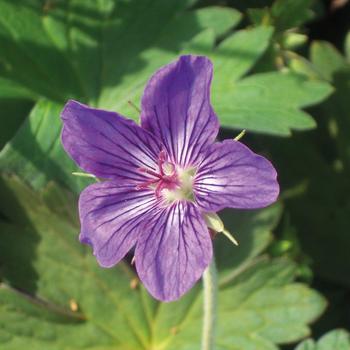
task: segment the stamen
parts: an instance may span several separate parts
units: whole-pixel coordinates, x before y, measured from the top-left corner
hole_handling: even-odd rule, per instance
[[[161,175],[150,169],[144,168],[140,167],[142,168],[138,168],[138,171],[144,173],[152,175],[160,179],[162,179],[162,175]]]
[[[234,139],[234,141],[238,141],[245,135],[246,131],[245,129],[241,131]]]
[[[146,179],[146,181],[136,186],[136,190],[146,189],[151,187],[155,192],[156,197],[160,197],[163,195],[162,190],[174,191],[181,186],[181,182],[175,164],[171,163],[167,161],[167,154],[165,150],[163,150],[159,153],[158,162],[158,172],[144,167],[138,168],[138,171],[143,173],[148,174],[154,177],[153,179]]]
[[[153,179],[155,180],[150,180],[136,186],[136,190],[148,189],[149,187],[150,186],[155,184],[159,182],[159,180],[157,179]]]
[[[135,109],[139,114],[141,114],[141,110],[131,101],[129,99],[128,103],[131,107]]]
[[[163,177],[164,174],[163,165],[166,159],[166,154],[165,150],[162,150],[159,155],[158,161],[158,165],[160,173]]]

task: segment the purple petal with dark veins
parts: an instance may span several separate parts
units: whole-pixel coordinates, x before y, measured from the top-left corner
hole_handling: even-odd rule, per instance
[[[66,151],[77,164],[82,169],[99,177],[107,179],[124,179],[128,181],[144,181],[146,176],[136,170],[140,167],[147,167],[151,169],[157,169],[157,161],[160,150],[159,144],[151,134],[137,125],[136,123],[121,116],[117,113],[91,108],[75,101],[70,100],[66,105],[61,115],[64,123],[62,134],[62,142]]]
[[[254,153],[247,147],[237,141],[227,140],[220,143],[213,144],[207,151],[197,173],[195,180],[194,189],[198,205],[204,210],[210,212],[216,212],[226,207],[235,208],[248,209],[261,208],[269,205],[276,201],[279,193],[279,188],[276,171],[270,162],[265,158]]]
[[[212,76],[212,64],[206,57],[198,56],[181,56],[178,60],[165,66],[156,72],[149,81],[145,89],[142,102],[141,125],[160,139],[168,152],[171,161],[185,167],[189,165],[195,165],[199,160],[199,156],[203,150],[215,140],[219,129],[218,120],[210,104],[210,87]]]
[[[101,266],[106,267],[110,267],[118,263],[135,244],[141,232],[140,227],[141,222],[154,210],[157,204],[157,199],[154,195],[154,191],[146,190],[135,190],[135,186],[127,185],[120,185],[108,180],[107,182],[98,183],[88,186],[81,194],[79,200],[79,211],[81,226],[80,240],[84,243],[91,245],[98,261]]]
[[[210,262],[212,257],[212,243],[208,230],[199,210],[197,209],[196,205],[190,202],[176,202],[170,207],[153,211],[143,226],[142,233],[137,243],[135,255],[137,272],[140,278],[150,293],[156,298],[163,301],[172,301],[179,298],[192,287],[197,280],[202,276],[204,270]]]

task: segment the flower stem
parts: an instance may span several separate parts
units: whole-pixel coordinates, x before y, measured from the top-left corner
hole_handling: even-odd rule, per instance
[[[204,310],[202,336],[202,345],[201,350],[213,350],[215,345],[215,336],[217,304],[217,276],[214,256],[212,261],[205,271],[203,275],[203,304]]]

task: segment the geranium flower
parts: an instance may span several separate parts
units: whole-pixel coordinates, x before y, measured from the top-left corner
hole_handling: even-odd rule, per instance
[[[253,152],[240,142],[232,140],[215,142],[219,128],[219,122],[210,103],[210,87],[212,76],[212,65],[207,57],[184,56],[158,70],[150,79],[143,94],[141,106],[141,126],[117,113],[92,108],[72,100],[67,103],[62,113],[63,123],[62,142],[66,151],[81,169],[105,180],[87,187],[80,195],[79,206],[81,226],[80,241],[91,245],[99,264],[104,267],[114,267],[134,246],[136,268],[139,278],[154,297],[163,301],[176,300],[193,286],[210,262],[213,254],[212,240],[204,218],[205,214],[219,211],[226,207],[248,209],[265,207],[276,200],[279,190],[275,170],[269,161]]]

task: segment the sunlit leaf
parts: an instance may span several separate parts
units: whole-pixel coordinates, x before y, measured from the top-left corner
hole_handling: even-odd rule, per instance
[[[68,98],[75,98],[92,105],[118,111],[137,120],[138,116],[128,103],[130,99],[137,103],[145,83],[154,70],[174,59],[186,44],[199,33],[209,28],[213,31],[214,36],[221,36],[239,22],[241,15],[236,10],[222,7],[212,7],[190,10],[193,1],[140,1],[136,0],[128,2],[110,0],[100,1],[91,0],[82,2],[78,0],[41,3],[29,0],[21,1],[3,0],[0,5],[0,97],[6,98],[12,97],[36,99],[40,96],[46,97],[39,101],[17,135],[1,154],[2,169],[19,174],[35,187],[39,188],[52,179],[58,180],[77,192],[82,188],[82,180],[69,175],[77,169],[64,153],[60,143],[61,122],[59,118],[60,111]],[[2,117],[17,120],[11,114]]]
[[[315,121],[306,113],[299,108],[305,107],[323,99],[331,92],[330,86],[324,83],[316,81],[310,81],[301,76],[290,73],[263,73],[250,76],[234,84],[231,88],[227,87],[228,93],[219,97],[220,103],[217,107],[218,113],[224,126],[234,126],[239,129],[244,129],[272,134],[285,135],[290,135],[291,129],[300,130],[304,130],[316,127]]]
[[[145,82],[156,69],[172,60],[180,53],[200,52],[208,55],[213,60],[215,72],[212,94],[213,103],[223,126],[288,136],[291,129],[304,130],[315,126],[314,121],[300,108],[317,103],[330,93],[330,87],[324,82],[310,81],[298,76],[273,72],[244,78],[268,47],[273,29],[269,27],[260,27],[238,31],[224,40],[214,49],[215,40],[239,22],[241,16],[236,10],[220,7],[210,7],[190,10],[191,1],[152,1],[152,7],[145,1],[131,1],[127,3],[109,0],[99,2],[93,1],[48,2],[42,5],[34,1],[14,1],[4,0],[0,5],[0,44],[4,49],[1,53],[0,81],[4,82],[3,96],[16,95],[35,99],[39,95],[44,96],[48,102],[40,101],[31,114],[29,120],[1,155],[1,161],[5,170],[20,173],[36,187],[40,187],[50,179],[61,180],[74,190],[80,189],[75,180],[68,180],[66,175],[74,170],[63,154],[59,144],[60,127],[59,112],[68,98],[75,98],[92,105],[117,111],[138,120],[138,113],[128,105],[129,99],[138,104]],[[48,112],[43,113],[44,104],[48,105]],[[29,152],[28,145],[33,146],[33,152]],[[37,130],[33,125],[41,125]]]

